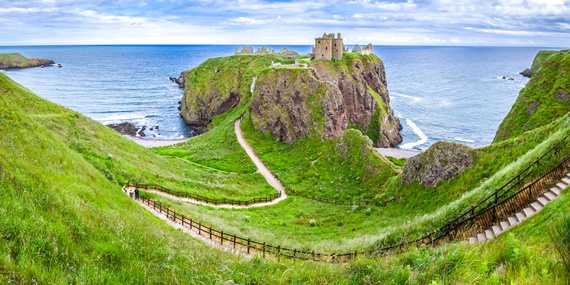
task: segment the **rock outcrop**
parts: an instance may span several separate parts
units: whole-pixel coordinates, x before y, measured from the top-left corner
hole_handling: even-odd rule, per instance
[[[309,69],[275,69],[265,70],[259,75],[250,108],[254,125],[257,129],[265,133],[270,133],[277,139],[291,144],[302,137],[317,137],[324,139],[339,137],[349,127],[360,129],[372,139],[376,147],[389,147],[400,143],[402,139],[399,133],[401,126],[389,105],[389,98],[383,63],[375,56],[356,55],[336,63],[320,60],[311,63]]]
[[[14,69],[27,68],[43,66],[49,66],[56,63],[52,60],[35,58],[29,59],[17,53],[10,54],[0,54],[0,69]]]
[[[169,81],[170,80],[175,83],[178,84],[179,88],[184,89],[185,87],[186,80],[188,76],[189,71],[184,71],[180,73],[180,74],[177,78],[175,77],[169,77]]]
[[[408,159],[403,168],[401,183],[407,186],[416,181],[421,185],[428,187],[432,187],[436,185],[441,181],[447,180],[457,176],[462,173],[473,164],[475,157],[475,150],[467,146],[457,143],[442,141],[438,141],[426,150],[415,156]]]
[[[108,124],[107,126],[121,134],[125,135],[136,136],[137,134],[141,136],[142,137],[146,136],[145,135],[144,131],[145,127],[139,131],[137,127],[133,124],[129,122],[121,122],[123,123],[112,124]]]

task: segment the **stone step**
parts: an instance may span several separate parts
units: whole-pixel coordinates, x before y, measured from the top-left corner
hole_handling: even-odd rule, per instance
[[[512,226],[513,226],[519,223],[519,220],[514,216],[510,216],[512,217],[508,217],[509,224]]]
[[[543,207],[540,203],[536,202],[534,202],[530,204],[531,208],[533,208],[535,211],[536,212],[540,211]]]
[[[488,229],[486,230],[485,231],[485,235],[487,239],[488,240],[489,240],[495,237],[495,236],[492,230]]]
[[[502,233],[503,231],[501,227],[497,225],[493,225],[495,226],[492,226],[492,230],[495,236],[496,236]]]
[[[558,196],[553,193],[549,191],[550,192],[546,192],[546,193],[542,195],[546,198],[551,201],[555,199]]]
[[[565,177],[561,179],[561,182],[565,183],[566,185],[570,185],[570,178],[566,177]]]
[[[542,196],[540,198],[539,196],[537,200],[538,202],[538,203],[542,205],[543,206],[544,206],[550,202],[551,201],[546,198]]]
[[[515,215],[519,221],[520,222],[524,221],[527,218],[524,212],[517,212]]]
[[[561,192],[561,190],[557,187],[554,187],[550,188],[549,192],[550,192],[556,195],[557,196],[559,196]]]
[[[469,237],[469,244],[473,244],[477,242],[477,238],[475,237]]]
[[[534,208],[529,207],[523,209],[523,213],[525,214],[526,218],[532,217],[531,216],[535,213],[537,212],[533,209]]]
[[[503,231],[504,231],[510,228],[511,225],[510,224],[508,221],[501,221],[500,224],[501,227]]]
[[[561,182],[557,183],[556,185],[560,190],[564,190],[568,185]]]
[[[477,241],[483,243],[481,242],[485,242],[486,241],[486,237],[484,233],[478,233],[477,236]]]

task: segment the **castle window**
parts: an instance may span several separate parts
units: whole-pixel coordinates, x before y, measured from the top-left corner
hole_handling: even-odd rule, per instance
[[[319,44],[322,42],[318,41]]]
[[[325,50],[328,50],[328,45],[326,48],[325,46]]]

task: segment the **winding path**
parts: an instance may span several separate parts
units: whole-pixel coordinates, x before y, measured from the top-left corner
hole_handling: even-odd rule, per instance
[[[280,197],[271,201],[257,203],[245,206],[246,205],[218,204],[213,204],[190,198],[184,198],[176,196],[156,190],[148,189],[144,190],[147,192],[167,197],[174,200],[193,204],[197,204],[220,208],[245,208],[260,207],[274,205],[288,198],[288,196],[283,186],[275,176],[270,171],[265,165],[257,156],[254,151],[244,138],[243,133],[240,127],[241,119],[238,119],[234,125],[235,132],[239,143],[246,152],[250,158],[258,168],[257,173],[260,173],[264,177],[268,184],[278,191],[280,193]],[[134,189],[134,187],[130,187],[129,189]]]

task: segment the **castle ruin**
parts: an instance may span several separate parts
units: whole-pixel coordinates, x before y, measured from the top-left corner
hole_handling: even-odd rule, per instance
[[[332,59],[342,60],[343,54],[345,50],[343,40],[339,32],[336,38],[333,32],[330,34],[323,34],[323,36],[319,38],[315,38],[315,44],[313,47],[313,54],[315,59],[333,60]]]

